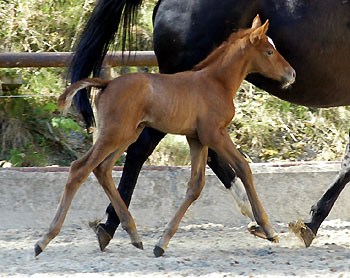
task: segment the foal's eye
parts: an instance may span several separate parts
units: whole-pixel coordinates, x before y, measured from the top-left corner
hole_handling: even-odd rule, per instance
[[[268,50],[267,53],[268,55],[272,55],[274,53],[273,50]]]

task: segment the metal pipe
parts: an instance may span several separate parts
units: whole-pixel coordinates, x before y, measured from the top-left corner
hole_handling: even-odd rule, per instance
[[[66,67],[70,64],[72,57],[73,53],[69,52],[47,52],[43,53],[0,53],[0,68],[11,68],[34,67]],[[126,66],[157,66],[157,60],[153,51],[121,52],[119,51],[114,53],[108,53],[103,63],[111,67]]]

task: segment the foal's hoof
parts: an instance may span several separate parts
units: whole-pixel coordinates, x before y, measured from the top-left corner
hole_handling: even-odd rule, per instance
[[[166,250],[162,250],[164,249],[156,245],[154,249],[154,255],[155,257],[159,257],[163,255],[165,251]]]
[[[271,237],[267,237],[267,236],[265,232],[262,228],[262,227],[257,224],[258,223],[252,222],[247,227],[249,232],[255,236],[261,238],[266,239],[274,243],[279,243],[278,235],[276,233],[275,235]]]
[[[35,257],[39,255],[41,253],[42,253],[43,250],[42,249],[38,244],[35,244],[35,248],[34,249],[35,253]]]
[[[272,237],[267,238],[268,240],[274,243],[279,243],[278,235],[275,235]]]
[[[102,227],[102,225],[95,221],[96,222],[89,222],[89,226],[93,229],[97,237],[99,245],[101,251],[104,251],[107,246],[111,240],[112,238],[108,232]]]
[[[134,242],[131,244],[138,248],[142,250],[144,250],[142,242]]]
[[[309,227],[300,219],[298,221],[289,223],[289,227],[295,235],[303,241],[306,247],[309,247],[311,244],[316,235],[315,235]]]
[[[251,222],[248,226],[247,228],[250,233],[257,237],[265,239],[268,239],[264,231],[261,226],[260,226],[256,223],[255,222]]]

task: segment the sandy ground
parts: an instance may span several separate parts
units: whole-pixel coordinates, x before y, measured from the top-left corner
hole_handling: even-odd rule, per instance
[[[105,252],[100,251],[94,234],[87,223],[101,215],[108,201],[100,190],[94,191],[96,187],[84,186],[75,200],[60,234],[52,241],[44,252],[34,259],[33,246],[45,231],[53,215],[63,187],[49,186],[44,183],[51,184],[67,174],[61,173],[52,175],[32,173],[15,174],[19,179],[14,183],[12,173],[0,171],[0,277],[81,277],[103,277],[107,276],[122,277],[312,277],[350,277],[350,218],[349,206],[344,208],[348,215],[338,220],[336,215],[325,221],[311,247],[305,249],[301,242],[288,231],[287,224],[299,212],[287,214],[283,212],[287,207],[302,206],[297,204],[286,205],[286,199],[279,200],[276,196],[268,196],[276,200],[267,203],[268,215],[281,211],[281,216],[271,217],[271,222],[279,233],[280,243],[274,244],[250,235],[246,229],[247,219],[238,216],[236,207],[227,208],[231,200],[220,186],[211,186],[189,211],[171,242],[164,256],[160,258],[154,258],[153,249],[173,211],[164,208],[178,206],[178,197],[173,187],[168,186],[175,196],[147,202],[147,206],[143,203],[147,198],[142,190],[135,192],[137,200],[130,206],[146,250],[142,251],[132,246],[126,233],[120,229]],[[180,179],[185,173],[176,171],[164,175],[177,176],[177,183],[181,183]],[[144,174],[140,181],[149,183],[149,179],[156,180],[152,175]],[[28,189],[28,182],[34,179],[37,183]],[[218,196],[217,202],[211,203],[213,193]],[[270,200],[264,194],[260,194],[261,201]],[[149,184],[153,191],[152,195],[157,188],[157,184]],[[308,198],[306,207],[310,206]]]
[[[37,259],[33,257],[33,246],[41,234],[42,230],[24,229],[0,230],[0,277],[75,277],[82,274],[94,277],[114,276],[119,277],[277,277],[350,277],[350,222],[338,221],[326,221],[312,246],[306,249],[301,244],[293,235],[289,234],[284,226],[278,226],[280,233],[280,244],[273,244],[249,235],[244,227],[229,227],[219,224],[207,223],[203,224],[182,226],[171,242],[167,251],[162,258],[153,258],[153,247],[161,233],[161,228],[149,230],[140,229],[144,243],[145,250],[141,251],[130,245],[126,233],[119,231],[106,252],[102,252],[98,249],[96,240],[88,226],[66,227],[61,233]]]

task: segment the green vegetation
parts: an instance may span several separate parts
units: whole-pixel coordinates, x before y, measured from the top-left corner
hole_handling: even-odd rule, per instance
[[[0,161],[8,161],[14,166],[69,165],[71,161],[82,155],[92,145],[92,136],[87,133],[80,117],[74,110],[66,117],[62,117],[56,106],[57,96],[63,92],[66,85],[66,70],[49,68],[0,69],[0,80],[16,78],[19,85],[0,84],[0,138]],[[252,162],[283,160],[337,160],[341,159],[347,141],[348,123],[350,116],[350,109],[345,107],[329,109],[311,109],[281,101],[244,82],[236,98],[236,115],[229,128],[233,140]],[[0,4],[0,52],[24,52],[71,51],[78,38],[87,18],[94,5],[95,0],[59,0],[55,1],[33,0],[2,0]],[[168,135],[160,144],[147,163],[155,165],[188,165],[190,161],[186,140],[181,137]],[[152,50],[152,31],[151,16],[155,1],[147,1],[141,10],[137,28],[137,46],[139,50]],[[125,72],[133,72],[141,70],[133,67],[130,68],[115,69],[115,75]],[[119,44],[114,44],[113,49],[120,49]],[[157,71],[152,67],[149,71]],[[4,96],[19,96],[9,98]]]

